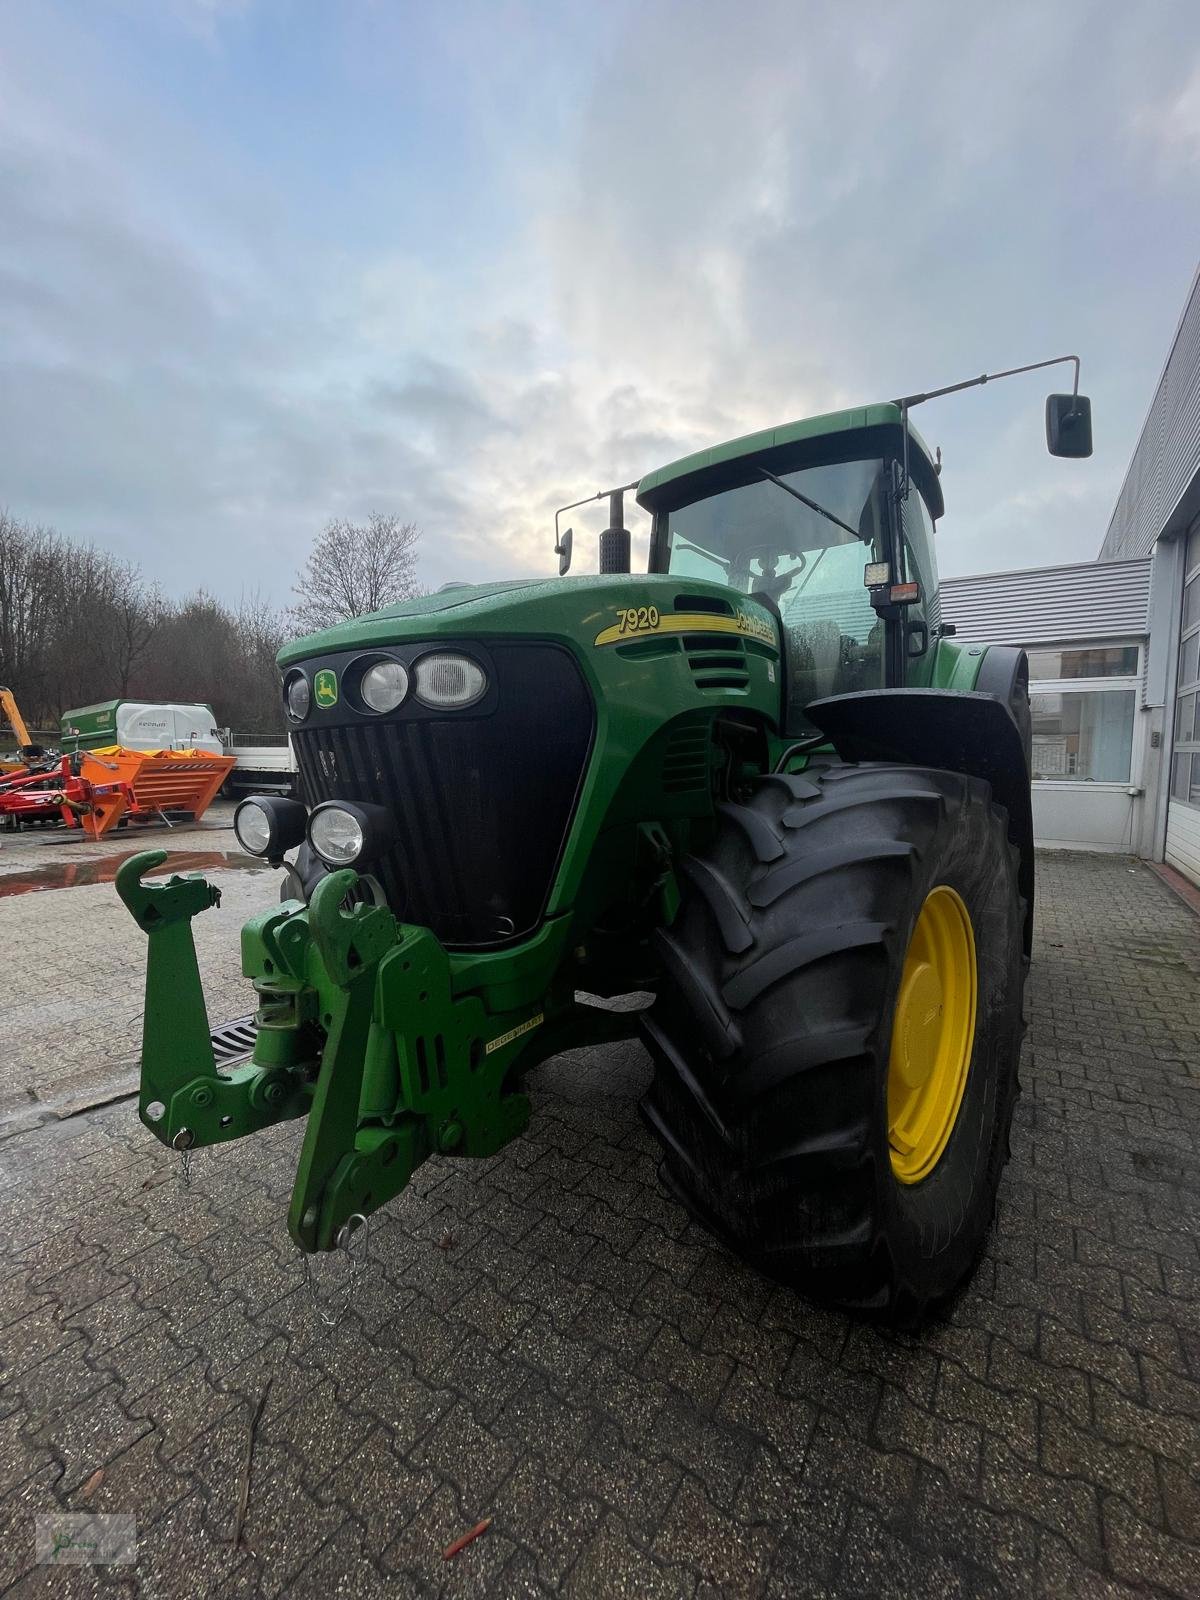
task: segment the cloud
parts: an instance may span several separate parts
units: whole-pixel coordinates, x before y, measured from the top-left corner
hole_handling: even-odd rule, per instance
[[[742,7],[706,7],[707,25],[680,30],[674,7],[642,8],[585,107],[575,179],[547,231],[556,264],[561,327],[588,367],[601,349],[641,401],[641,428],[683,448],[793,417],[936,385],[975,373],[1078,348],[1097,401],[1098,460],[1081,466],[1048,459],[1041,438],[1042,378],[1019,380],[931,407],[918,421],[947,451],[944,565],[952,572],[1095,554],[1193,263],[1187,212],[1150,180],[1145,159],[1128,145],[1121,113],[1174,80],[1177,40],[1189,8],[1169,5],[1149,28],[1114,5],[1089,11],[1014,4],[1000,16],[973,8],[867,6],[852,27],[843,7],[760,4],[749,27]],[[1043,496],[1039,521],[1013,487]]]
[[[1149,138],[1169,166],[1195,167],[1200,165],[1200,61],[1196,61],[1177,93],[1157,97],[1153,103],[1141,107],[1134,113],[1133,124],[1135,132]]]
[[[390,509],[423,525],[425,581],[550,571],[554,508],[714,441],[780,421],[1079,347],[1097,406],[1096,462],[1050,462],[1043,453],[1038,380],[991,388],[921,415],[921,430],[947,448],[945,571],[1086,558],[1096,552],[1192,267],[1187,185],[1198,77],[1180,78],[1176,42],[1191,7],[1165,0],[1152,25],[1113,6],[971,8],[760,4],[666,3],[563,10],[553,23],[520,5],[453,14],[360,10],[299,32],[274,6],[180,4],[171,27],[135,29],[140,71],[50,6],[25,13],[0,88],[0,479],[11,510],[129,554],[170,589],[261,587],[282,601],[308,542],[327,518]],[[575,514],[577,570],[592,568],[601,506]]]

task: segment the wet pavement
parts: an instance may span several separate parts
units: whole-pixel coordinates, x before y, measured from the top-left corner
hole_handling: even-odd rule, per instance
[[[657,1181],[657,1154],[636,1113],[650,1065],[635,1043],[568,1052],[531,1073],[532,1122],[525,1136],[487,1162],[435,1157],[374,1221],[355,1271],[341,1258],[316,1264],[321,1316],[283,1222],[304,1128],[296,1123],[198,1154],[186,1189],[178,1161],[140,1126],[128,1102],[41,1122],[0,1145],[0,1591],[25,1598],[106,1594],[183,1597],[561,1595],[655,1600],[782,1596],[1197,1597],[1200,1587],[1200,923],[1150,871],[1120,857],[1042,856],[1023,1081],[996,1226],[978,1272],[947,1318],[905,1335],[814,1307],[742,1266],[695,1228]],[[96,1078],[134,1033],[143,951],[110,884],[0,903],[0,948],[33,951],[24,1019],[3,1038],[33,1036],[21,1073],[50,1083],[63,1056]],[[135,1563],[48,1571],[34,1562],[34,1516],[83,1509],[136,1518]],[[274,882],[265,874],[225,871],[230,896],[245,900],[202,956],[215,1020],[248,1009],[236,966],[236,926]],[[232,1542],[251,1425],[263,1394],[243,1547]],[[441,1552],[485,1517],[489,1530],[448,1563]],[[110,1008],[99,1036],[79,1029],[88,1005]]]
[[[197,826],[142,825],[101,841],[90,841],[76,831],[39,829],[0,833],[0,957],[3,961],[3,1044],[0,1048],[0,1142],[22,1128],[104,1102],[128,1090],[140,1044],[146,941],[117,897],[112,880],[122,860],[140,851],[165,850],[168,858],[157,873],[202,871],[222,892],[221,905],[198,916],[192,924],[205,991],[214,1020],[243,1015],[254,1003],[240,970],[240,928],[247,918],[278,900],[280,874],[238,851],[232,828],[233,806],[218,802]]]
[[[120,866],[134,855],[153,849],[168,849],[168,841],[155,839],[119,853],[88,860],[56,861],[33,867],[26,871],[0,871],[0,899],[27,893],[112,883]],[[169,849],[167,862],[143,875],[147,881],[171,875],[222,870],[262,871],[269,870],[264,860],[236,852]]]

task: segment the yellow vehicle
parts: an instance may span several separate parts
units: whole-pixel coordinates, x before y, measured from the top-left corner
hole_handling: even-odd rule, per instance
[[[31,740],[28,729],[12,692],[9,688],[0,685],[0,717],[8,722],[17,741],[18,753],[17,758],[0,756],[0,775],[10,775],[27,767],[31,762],[44,754],[43,750]]]

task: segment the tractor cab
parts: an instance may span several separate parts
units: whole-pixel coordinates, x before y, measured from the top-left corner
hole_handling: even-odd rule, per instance
[[[883,405],[826,415],[753,435],[684,459],[647,476],[638,486],[638,502],[653,515],[649,570],[723,583],[766,604],[778,617],[786,654],[788,732],[805,732],[804,706],[831,695],[905,684],[910,662],[926,653],[937,619],[937,578],[932,533],[943,506],[936,470],[923,443],[909,431],[908,474],[904,470],[904,420],[899,406]]]

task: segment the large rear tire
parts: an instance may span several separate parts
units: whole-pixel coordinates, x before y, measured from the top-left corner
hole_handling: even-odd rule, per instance
[[[955,1293],[978,1260],[992,1220],[1018,1086],[1024,960],[1017,852],[1008,839],[1007,818],[985,782],[930,768],[830,763],[800,775],[763,778],[746,804],[723,806],[713,846],[681,863],[685,895],[673,927],[658,934],[664,979],[643,1024],[656,1069],[642,1112],[664,1149],[664,1175],[696,1216],[741,1256],[813,1297],[909,1321]]]

